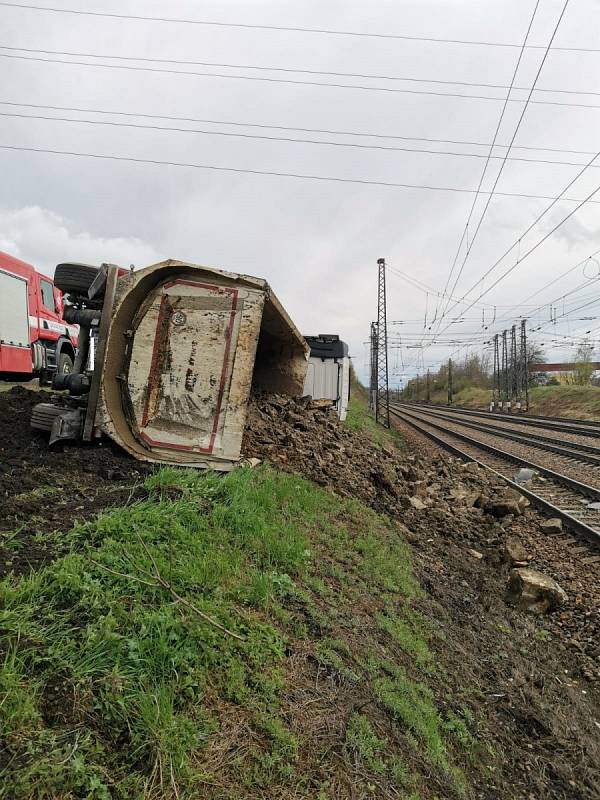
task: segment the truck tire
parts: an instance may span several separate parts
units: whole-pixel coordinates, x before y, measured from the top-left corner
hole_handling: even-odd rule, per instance
[[[72,373],[74,363],[72,359],[69,354],[65,353],[61,353],[58,360],[57,369],[57,374],[62,375],[68,374]]]
[[[65,408],[49,403],[39,403],[33,407],[31,415],[30,424],[32,429],[50,432],[53,424],[55,418],[64,412]]]
[[[67,294],[87,294],[90,287],[100,268],[89,265],[74,263],[63,263],[57,265],[55,270],[54,283],[61,291]]]

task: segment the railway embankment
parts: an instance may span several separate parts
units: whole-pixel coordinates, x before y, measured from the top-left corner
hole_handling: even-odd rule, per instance
[[[529,405],[531,413],[552,416],[560,416],[594,420],[600,420],[600,386],[582,386],[562,384],[545,386],[531,387],[529,391]],[[454,394],[454,404],[467,408],[484,410],[489,408],[491,393],[490,389],[475,387],[467,387]],[[431,401],[442,404],[447,400],[447,390],[431,392]]]
[[[591,800],[600,794],[600,668],[597,567],[577,561],[560,530],[554,536],[540,530],[545,519],[517,492],[476,464],[463,464],[409,429],[401,429],[402,443],[373,429],[365,413],[344,426],[317,404],[275,396],[254,398],[243,445],[249,466],[222,477],[177,469],[150,470],[108,445],[49,450],[43,438],[31,435],[27,416],[36,394],[18,388],[0,396],[1,584],[0,649],[1,797],[114,798],[402,798],[414,800],[536,797]]]

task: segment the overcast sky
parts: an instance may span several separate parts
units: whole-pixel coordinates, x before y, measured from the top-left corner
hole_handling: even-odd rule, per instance
[[[303,333],[339,333],[349,344],[359,372],[365,376],[365,341],[376,310],[377,257],[388,261],[388,319],[415,321],[397,328],[407,341],[424,330],[426,306],[430,323],[437,298],[404,281],[394,271],[398,269],[438,291],[443,291],[473,200],[473,194],[319,181],[0,150],[0,248],[51,273],[57,261],[111,262],[140,267],[170,257],[266,277]],[[3,55],[331,83],[497,97],[493,100],[163,73],[0,58],[0,113],[23,114],[423,149],[487,155],[499,120],[506,90],[446,84],[251,70],[250,66],[412,78],[509,86],[520,47],[499,47],[117,19],[0,7],[0,46]],[[0,144],[6,145],[383,182],[476,189],[486,159],[275,141],[1,116]],[[522,44],[533,12],[532,0],[417,0],[254,2],[182,0],[55,0],[60,7],[124,14]],[[564,93],[534,92],[520,125],[514,145],[593,153],[600,149],[600,52],[572,52],[557,48],[600,48],[600,1],[570,0],[536,86]],[[501,329],[526,309],[510,308],[600,248],[600,205],[589,202],[485,297],[487,328],[481,303],[465,313],[465,323],[453,323],[441,338],[474,339]],[[494,195],[455,292],[460,297],[514,243],[550,201]],[[579,153],[512,150],[510,156],[573,162],[564,166],[507,160],[495,191],[508,194],[558,196],[590,157]],[[528,42],[543,47],[525,50],[514,86],[531,87],[565,0],[540,0]],[[593,284],[557,304],[555,332],[566,334],[599,325],[579,318],[600,315],[600,301],[562,318],[563,313],[595,298]],[[416,358],[427,367],[448,356],[453,346],[391,352],[394,385],[402,374],[414,374]],[[483,143],[463,145],[236,127],[226,122]],[[599,273],[597,262],[586,263],[528,303],[547,303]],[[573,210],[577,203],[560,201],[520,243],[521,256]],[[582,200],[600,184],[600,168],[589,167],[565,195]],[[525,103],[509,102],[496,141],[509,144]],[[14,103],[154,115],[149,118],[7,106]],[[117,60],[109,56],[243,65],[242,69]],[[517,247],[483,285],[483,290],[517,260]],[[503,161],[491,159],[482,188],[491,188]],[[471,238],[488,196],[480,195],[469,229]],[[32,53],[24,49],[96,54],[103,58]],[[198,123],[155,119],[156,115],[217,121]],[[444,318],[442,329],[460,315],[460,305]],[[550,319],[546,304],[531,325]],[[567,359],[570,353],[548,345],[550,354]],[[529,92],[520,89],[511,96],[523,101]],[[482,286],[467,297],[476,300]]]

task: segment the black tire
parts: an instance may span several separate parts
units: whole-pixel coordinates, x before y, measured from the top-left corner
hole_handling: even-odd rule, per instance
[[[69,294],[86,294],[99,271],[99,268],[89,265],[74,263],[63,263],[56,266],[54,278],[54,284],[63,292]]]
[[[65,411],[63,407],[48,403],[40,403],[33,407],[30,421],[30,425],[32,429],[50,432],[55,418]]]
[[[58,360],[57,369],[57,374],[62,375],[69,374],[73,372],[73,368],[74,364],[73,360],[69,354],[65,353],[61,353]]]

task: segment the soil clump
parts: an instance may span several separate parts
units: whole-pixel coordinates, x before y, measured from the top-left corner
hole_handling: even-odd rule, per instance
[[[150,469],[147,465],[135,461],[107,440],[88,445],[66,443],[48,447],[48,436],[30,429],[31,408],[38,402],[48,402],[49,393],[16,386],[6,392],[0,392],[0,576],[12,571],[19,574],[41,566],[56,557],[62,550],[61,542],[52,534],[57,530],[68,531],[77,520],[89,519],[105,508],[127,502],[142,478]]]

